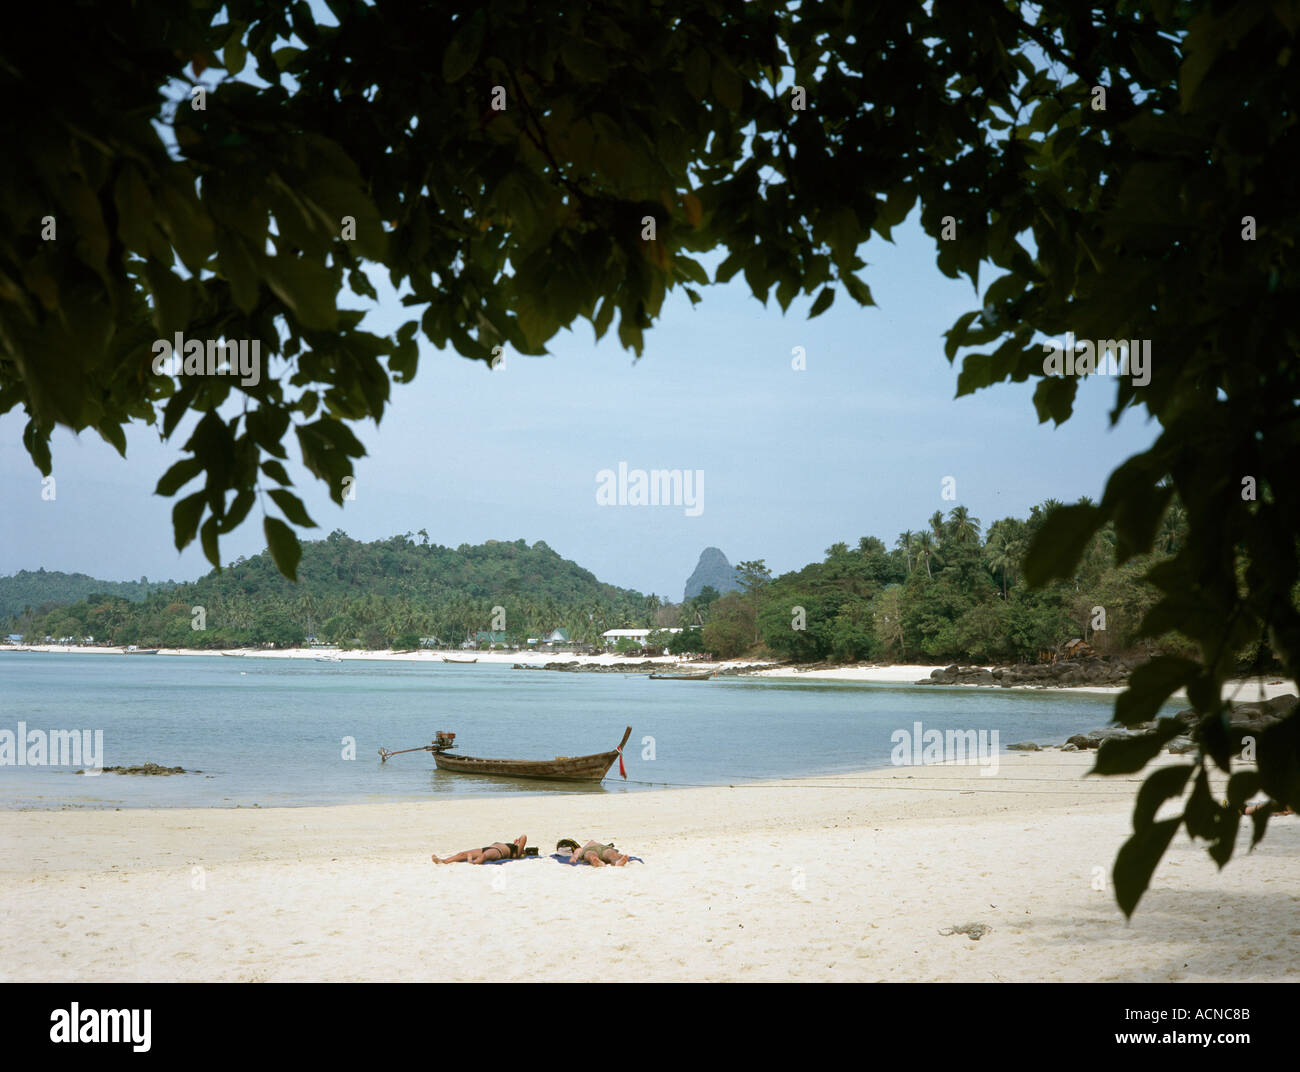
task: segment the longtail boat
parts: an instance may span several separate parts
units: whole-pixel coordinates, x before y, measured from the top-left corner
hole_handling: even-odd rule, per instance
[[[476,657],[464,658],[455,658],[446,656],[442,656],[442,660],[444,663],[467,664],[476,663],[477,659]]]
[[[399,751],[379,750],[383,763],[392,755],[421,750],[432,752],[438,769],[460,773],[555,780],[599,782],[604,779],[630,737],[632,727],[628,726],[618,746],[613,751],[574,757],[561,756],[548,761],[479,758],[461,755],[449,755],[448,750],[455,747],[455,734],[439,731],[431,744]],[[620,764],[620,775],[627,777]]]
[[[648,676],[654,680],[673,680],[686,681],[709,680],[713,675],[714,671],[706,671],[704,672],[689,674],[658,674],[652,673]]]

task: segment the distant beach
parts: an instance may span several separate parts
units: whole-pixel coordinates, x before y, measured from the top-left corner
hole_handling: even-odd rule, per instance
[[[862,665],[805,669],[797,665],[763,661],[729,660],[710,662],[698,659],[682,660],[675,656],[634,657],[605,653],[594,655],[554,652],[341,650],[332,648],[246,649],[207,650],[162,648],[156,656],[130,652],[131,657],[207,656],[226,655],[234,657],[280,659],[320,659],[327,656],[345,661],[394,662],[423,664],[442,663],[446,655],[453,662],[473,659],[479,664],[543,666],[548,663],[568,663],[614,667],[631,663],[653,663],[686,671],[727,671],[739,669],[755,676],[871,684],[913,684],[944,668],[941,664]],[[1273,675],[1246,679],[1233,679],[1225,684],[1228,697],[1242,701],[1266,699],[1298,691],[1296,684]],[[52,645],[0,645],[0,652],[9,651],[119,655],[128,654],[123,647]],[[1076,685],[1055,687],[1043,690],[1118,695],[1125,686]],[[1186,691],[1180,688],[1170,698],[1186,701]],[[990,689],[986,686],[961,685],[950,687]],[[1033,689],[1037,687],[1016,685],[1006,689]]]

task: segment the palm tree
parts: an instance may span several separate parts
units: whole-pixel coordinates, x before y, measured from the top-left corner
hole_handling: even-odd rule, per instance
[[[1171,503],[1161,522],[1156,544],[1165,554],[1172,554],[1181,547],[1187,530],[1187,512],[1180,502],[1175,499]]]
[[[918,557],[925,560],[928,577],[932,578],[930,563],[936,552],[936,542],[932,534],[928,532],[924,532],[919,535],[917,542],[918,550]]]
[[[1005,601],[1007,597],[1007,573],[1015,564],[1011,551],[1011,540],[1005,528],[996,525],[992,528],[984,550],[985,559],[990,570],[1001,573],[1002,581],[1002,596]]]
[[[980,520],[971,516],[968,509],[962,505],[953,509],[949,516],[950,528],[954,538],[961,542],[971,539],[979,540],[980,532]]]
[[[931,529],[931,534],[936,547],[941,544],[946,534],[942,511],[937,511],[930,517],[929,522]]]
[[[904,552],[909,576],[912,571],[911,553],[914,548],[915,535],[911,530],[907,530],[900,534],[896,542],[896,548]]]

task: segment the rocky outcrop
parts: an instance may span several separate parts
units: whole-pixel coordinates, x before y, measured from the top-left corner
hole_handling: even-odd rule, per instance
[[[1056,687],[1125,685],[1131,671],[1139,663],[1135,660],[1107,656],[1070,660],[1062,660],[1052,664],[1026,664],[993,668],[952,666],[932,671],[930,677],[916,684],[958,684],[1008,687],[1021,686]]]
[[[141,765],[127,766],[110,766],[101,769],[105,773],[111,772],[121,775],[166,776],[190,773],[195,774],[203,772],[197,770],[187,770],[181,766],[171,767],[165,767],[152,762],[147,762]],[[86,770],[77,770],[75,774],[85,774]]]
[[[522,670],[544,670],[577,673],[633,673],[642,672],[646,673],[673,669],[665,664],[648,661],[607,664],[570,662],[551,662],[543,665],[513,664],[513,669]]]
[[[686,582],[684,592],[684,599],[690,599],[700,594],[705,587],[712,587],[720,594],[740,589],[737,571],[729,562],[724,553],[716,547],[708,547],[702,553],[695,569]]]
[[[1231,704],[1228,718],[1230,738],[1239,746],[1243,737],[1260,733],[1281,722],[1291,714],[1300,700],[1295,694],[1285,694],[1266,701]],[[1069,737],[1064,747],[1071,750],[1097,749],[1106,739],[1140,736],[1156,728],[1156,721],[1150,721],[1130,728],[1113,726]],[[1201,718],[1194,709],[1186,708],[1173,717],[1185,727],[1186,732],[1173,739],[1167,746],[1168,752],[1178,755],[1194,752],[1197,746],[1193,731]]]
[[[1229,717],[1229,728],[1246,733],[1259,733],[1284,720],[1293,710],[1298,702],[1296,694],[1285,694],[1266,701],[1236,703],[1232,705]]]

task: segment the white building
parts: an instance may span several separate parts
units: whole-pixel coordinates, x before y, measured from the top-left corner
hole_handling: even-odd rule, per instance
[[[676,633],[681,632],[681,628],[655,628],[653,629],[610,629],[601,634],[607,648],[615,647],[621,639],[627,639],[643,647],[652,632]]]

